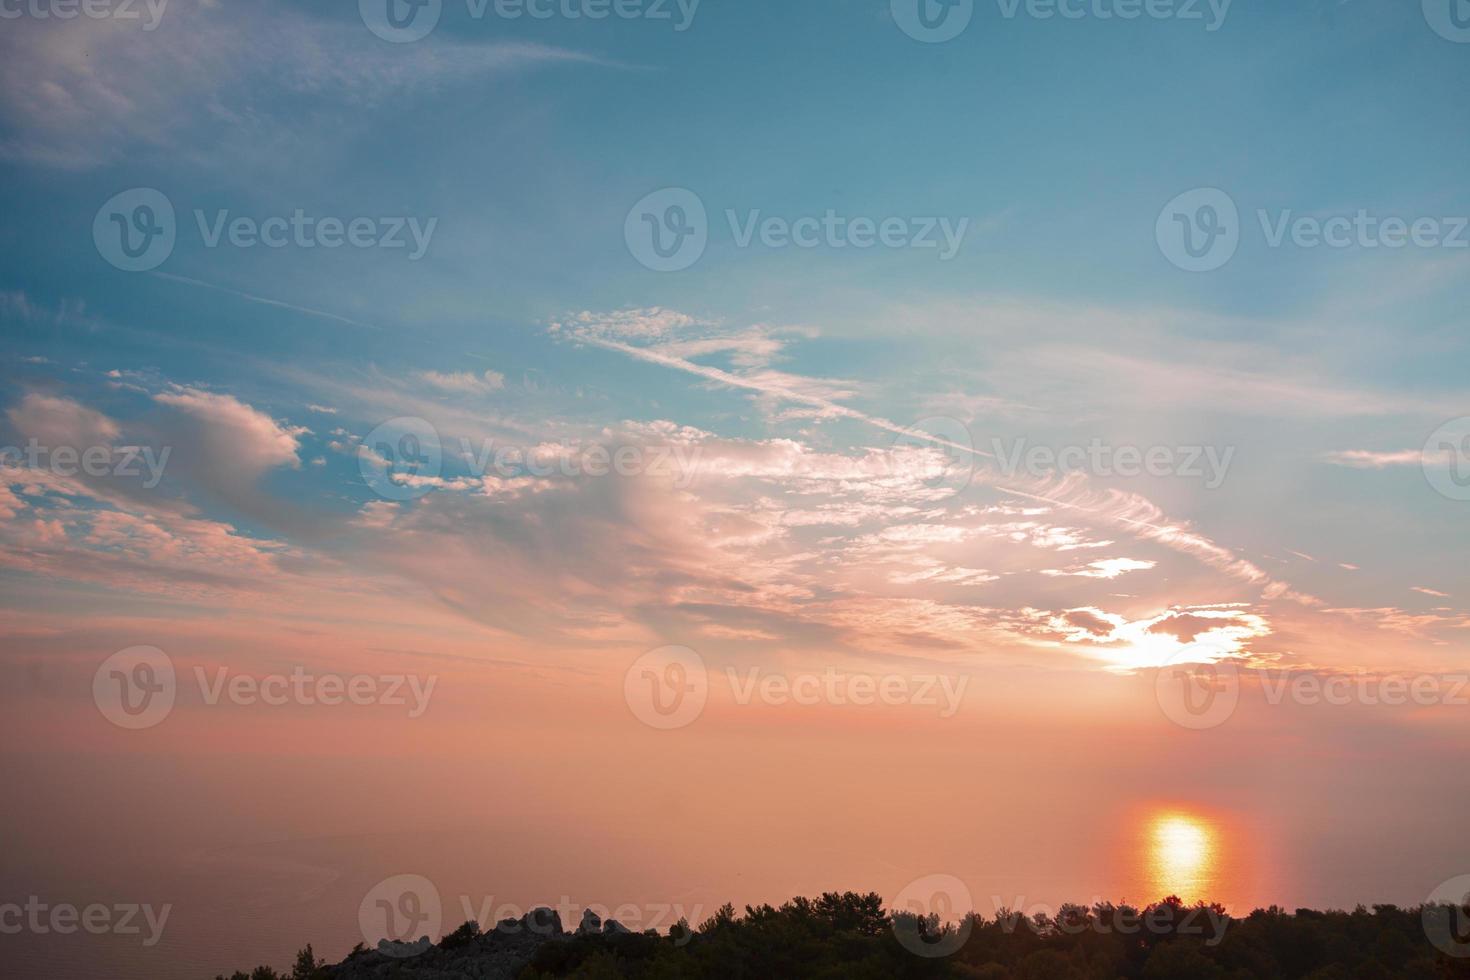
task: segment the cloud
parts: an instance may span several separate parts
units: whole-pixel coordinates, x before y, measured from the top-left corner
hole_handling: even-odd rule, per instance
[[[232,396],[188,388],[176,388],[153,396],[156,402],[176,409],[195,423],[193,430],[199,437],[196,447],[200,451],[201,459],[221,470],[247,477],[257,476],[277,466],[299,466],[299,437],[306,429],[284,425]]]
[[[1268,576],[1263,570],[1183,523],[1171,522],[1157,506],[1142,496],[1112,489],[1096,490],[1087,475],[1075,471],[1058,478],[1025,480],[1011,475],[976,473],[976,480],[988,480],[996,489],[1020,498],[1083,513],[1180,552],[1260,587],[1267,598],[1284,598],[1310,605],[1320,601]],[[735,372],[700,364],[664,351],[658,343],[639,345],[610,338],[604,319],[586,312],[565,323],[551,323],[551,331],[574,341],[618,352],[642,361],[682,371],[716,383],[815,409],[817,417],[856,420],[904,439],[941,448],[969,458],[995,460],[996,455],[962,442],[842,405],[837,399],[849,396],[846,384],[772,371]],[[660,310],[660,323],[681,316]],[[650,334],[640,329],[638,336]]]
[[[488,370],[479,375],[470,372],[444,373],[433,371],[423,371],[415,373],[417,378],[427,384],[442,391],[465,394],[483,394],[504,388],[504,375],[498,372]]]
[[[1342,450],[1325,453],[1322,457],[1324,461],[1335,465],[1363,469],[1382,469],[1393,466],[1418,466],[1423,464],[1425,458],[1421,450],[1384,451],[1361,450]]]
[[[1055,577],[1077,577],[1101,579],[1115,579],[1128,572],[1142,570],[1148,570],[1156,567],[1157,562],[1127,558],[1114,558],[1094,561],[1084,566],[1077,566],[1064,570],[1047,569],[1042,571],[1043,575]]]
[[[1372,608],[1345,607],[1328,609],[1323,611],[1344,616],[1358,625],[1419,637],[1427,636],[1440,629],[1470,629],[1470,617],[1447,609],[1440,609],[1427,613],[1410,612],[1394,607],[1378,607]]]
[[[64,299],[54,306],[34,301],[24,290],[0,291],[0,319],[13,320],[29,326],[44,327],[58,327],[74,325],[95,330],[103,325],[102,321],[88,313],[85,301],[78,299]],[[24,358],[27,363],[40,364],[54,363],[49,359],[38,355]]]
[[[521,635],[562,636],[580,629],[634,622],[672,604],[680,587],[751,592],[720,552],[721,534],[710,532],[713,506],[673,491],[666,481],[635,476],[615,478],[553,478],[512,481],[490,477],[478,492],[432,492],[409,507],[374,503],[364,508],[354,544],[357,560],[413,581],[450,607],[475,621]]]
[[[92,447],[112,447],[120,432],[117,422],[69,398],[30,392],[23,397],[20,403],[7,411],[7,418],[23,439],[34,439],[45,448],[69,447],[80,451]]]
[[[686,314],[658,307],[651,307],[603,313],[584,311],[572,315],[561,321],[553,321],[548,328],[554,333],[563,333],[575,338],[632,341],[645,341],[662,340],[702,322]]]
[[[213,499],[262,524],[305,538],[331,533],[335,520],[305,513],[295,502],[276,499],[260,489],[261,480],[271,471],[280,468],[300,468],[300,437],[309,430],[285,424],[231,395],[178,386],[153,396],[157,403],[172,410],[157,423],[159,439],[172,449],[168,474],[182,485],[191,485]]]
[[[1089,606],[1048,616],[1045,623],[1068,643],[1091,649],[1091,655],[1119,670],[1133,670],[1154,667],[1186,658],[1190,662],[1210,662],[1253,657],[1252,642],[1273,633],[1265,617],[1233,604],[1177,607],[1153,616],[1133,619]]]
[[[338,140],[376,102],[493,74],[558,63],[613,64],[573,51],[523,42],[464,43],[441,34],[414,45],[383,45],[354,16],[338,21],[317,19],[283,3],[221,4],[199,0],[173,0],[150,30],[150,18],[25,18],[7,21],[0,38],[0,116],[14,134],[0,143],[0,156],[53,167],[91,168],[143,148],[238,166],[245,160],[262,160],[330,132]]]
[[[1440,419],[1457,416],[1465,395],[1452,391],[1378,389],[1330,371],[1334,365],[1323,358],[1324,336],[1340,337],[1344,325],[1334,312],[1327,321],[1274,321],[1189,310],[1102,307],[993,296],[980,296],[880,309],[871,320],[877,324],[901,322],[912,330],[946,336],[960,333],[988,350],[986,367],[973,373],[991,396],[1087,417],[1101,404],[1116,412],[1127,410],[1156,414],[1159,405],[1246,417],[1285,420],[1414,415]]]
[[[1421,586],[1412,586],[1412,591],[1439,598],[1449,598],[1449,594],[1429,588]]]

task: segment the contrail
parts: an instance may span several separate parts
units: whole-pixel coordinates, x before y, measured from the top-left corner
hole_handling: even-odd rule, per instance
[[[992,484],[999,491],[1064,509],[1079,511],[1135,530],[1140,536],[1190,556],[1249,583],[1263,586],[1268,597],[1284,597],[1309,605],[1320,605],[1320,599],[1294,591],[1287,583],[1273,580],[1265,571],[1208,538],[1182,526],[1155,522],[1167,518],[1157,506],[1138,494],[1107,491],[1106,507],[1078,481],[1071,487],[1063,486],[1074,499],[1067,499],[1048,493],[1014,487]],[[760,392],[822,409],[831,414],[859,421],[882,430],[962,452],[978,458],[997,459],[994,454],[842,405],[822,396],[800,391],[768,378],[753,379],[650,349],[574,331],[571,336],[577,341],[619,353],[642,361],[693,374],[727,386]],[[1080,495],[1094,499],[1085,503],[1074,498]]]
[[[296,305],[282,301],[236,290],[226,287],[180,275],[153,270],[150,275],[169,280],[223,292],[253,302],[290,310],[363,328],[377,330],[382,328],[333,313]]]

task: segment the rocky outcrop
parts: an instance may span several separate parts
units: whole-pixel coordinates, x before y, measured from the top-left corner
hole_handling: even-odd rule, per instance
[[[513,980],[545,943],[569,941],[573,935],[564,931],[557,910],[539,907],[519,919],[506,919],[485,933],[473,933],[462,930],[445,937],[436,945],[425,936],[412,943],[383,941],[376,949],[358,949],[339,964],[326,968],[326,977],[334,980]]]
[[[376,949],[359,948],[339,964],[324,968],[328,980],[513,980],[546,943],[617,942],[633,933],[614,919],[603,921],[597,913],[586,909],[575,932],[564,931],[558,910],[542,907],[533,910],[521,918],[503,920],[492,930],[481,933],[471,923],[433,943],[426,935],[412,942],[380,942]]]

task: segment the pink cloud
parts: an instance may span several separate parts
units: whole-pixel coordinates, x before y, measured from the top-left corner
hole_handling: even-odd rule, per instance
[[[68,398],[37,393],[29,393],[23,397],[20,403],[7,411],[7,417],[23,438],[33,439],[46,448],[71,447],[79,450],[95,446],[111,447],[119,434],[119,426],[106,416]]]
[[[190,388],[178,388],[153,396],[157,402],[174,408],[198,423],[198,431],[202,438],[202,446],[214,462],[234,471],[257,474],[275,467],[298,465],[299,436],[307,431],[303,428],[286,426],[234,397]]]

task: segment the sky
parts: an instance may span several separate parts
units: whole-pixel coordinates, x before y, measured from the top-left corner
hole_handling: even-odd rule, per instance
[[[162,941],[21,934],[25,954],[168,976],[243,968],[311,941],[336,958],[359,939],[358,900],[401,872],[432,880],[452,921],[461,896],[635,904],[772,901],[842,885],[902,896],[959,880],[983,912],[1004,889],[1041,903],[1189,888],[1233,906],[1416,902],[1470,866],[1462,835],[1470,633],[1470,398],[1467,389],[1470,26],[1450,2],[1037,2],[449,0],[334,5],[188,0],[97,4],[81,17],[62,0],[0,4],[0,448],[0,657],[7,779],[24,803],[3,813],[5,901],[172,903]],[[1151,873],[1146,827],[1179,811],[1220,839],[1205,880]]]

